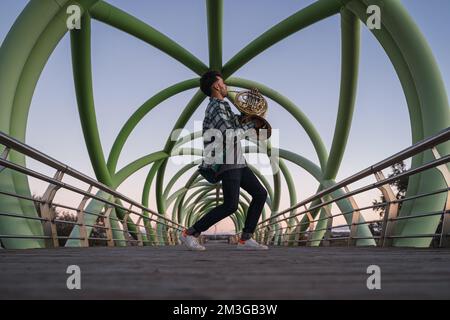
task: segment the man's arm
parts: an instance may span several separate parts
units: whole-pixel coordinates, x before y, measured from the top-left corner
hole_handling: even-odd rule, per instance
[[[246,134],[246,131],[255,128],[256,125],[254,121],[250,120],[246,121],[242,115],[238,115],[231,112],[231,115],[229,115],[223,104],[219,103],[217,107],[212,110],[213,114],[214,123],[214,127],[220,130],[224,135],[226,131],[230,129],[235,130],[236,134],[240,137]]]

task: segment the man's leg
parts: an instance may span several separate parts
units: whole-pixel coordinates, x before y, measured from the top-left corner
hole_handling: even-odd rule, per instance
[[[267,197],[267,192],[263,185],[259,181],[255,175],[250,168],[246,167],[243,170],[241,181],[241,187],[249,193],[252,197],[250,205],[248,209],[244,228],[241,237],[242,240],[247,240],[251,238],[256,228],[257,223],[259,219]]]
[[[241,179],[241,175],[237,170],[243,170],[241,169],[234,169],[223,172],[222,186],[224,202],[220,205],[212,209],[192,226],[187,232],[198,236],[202,232],[208,230],[211,226],[230,215],[237,211],[238,207],[239,196]]]

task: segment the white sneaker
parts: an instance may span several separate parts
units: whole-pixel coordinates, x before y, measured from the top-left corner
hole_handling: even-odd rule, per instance
[[[179,237],[180,241],[190,250],[197,251],[204,251],[206,248],[199,243],[197,238],[191,235],[187,235],[186,232],[186,230],[183,230]]]
[[[267,250],[269,249],[268,246],[261,244],[260,244],[253,239],[251,238],[248,240],[239,240],[237,245],[237,249],[246,250]]]

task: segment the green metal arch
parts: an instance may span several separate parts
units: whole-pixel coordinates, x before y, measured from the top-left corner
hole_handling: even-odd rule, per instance
[[[383,8],[382,29],[372,31],[391,61],[400,80],[408,105],[413,143],[450,126],[450,113],[446,91],[438,68],[430,49],[416,25],[398,0],[319,0],[278,23],[251,42],[222,66],[222,45],[223,1],[206,0],[208,32],[209,67],[172,40],[150,26],[104,1],[92,0],[31,0],[17,19],[0,48],[0,130],[24,142],[30,104],[36,84],[45,65],[57,44],[66,33],[66,6],[77,3],[83,8],[82,30],[71,32],[73,69],[80,118],[86,145],[97,179],[113,188],[119,185],[138,168],[152,164],[143,187],[142,203],[148,207],[150,187],[156,175],[156,195],[158,211],[165,213],[168,204],[181,197],[169,195],[173,177],[164,190],[165,167],[177,143],[169,138],[162,150],[140,158],[115,173],[120,153],[128,137],[139,121],[161,102],[180,92],[198,87],[198,77],[180,82],[158,93],[141,106],[127,121],[115,141],[107,162],[104,156],[95,116],[90,59],[90,17],[130,34],[155,47],[178,61],[198,75],[209,69],[221,70],[229,84],[243,88],[258,87],[262,93],[280,104],[302,125],[312,141],[320,162],[320,167],[292,153],[287,154],[289,160],[307,168],[320,182],[319,190],[334,183],[345,149],[350,130],[356,92],[359,50],[359,19],[365,22],[367,5],[376,4]],[[341,16],[342,53],[340,98],[335,130],[329,156],[325,147],[313,125],[293,103],[275,91],[256,82],[232,77],[233,73],[266,49],[298,31],[339,12]],[[444,187],[446,183],[437,172],[429,171],[410,178],[407,196]],[[24,219],[19,222],[6,217],[0,217],[0,234],[42,235],[42,228],[39,222]],[[427,199],[423,198],[408,202],[401,209],[401,216],[441,210],[445,199],[444,195],[436,195]],[[434,233],[438,223],[438,217],[424,217],[399,223],[396,232],[399,236],[414,233]],[[27,177],[6,170],[0,174],[0,189],[30,196]],[[37,216],[34,206],[29,202],[0,195],[0,208],[31,217]],[[176,121],[173,129],[182,129],[206,96],[198,90]],[[44,241],[28,239],[4,239],[3,244],[8,248],[21,248],[42,247]],[[278,173],[273,177],[275,190],[271,200],[272,213],[277,211],[281,195],[280,189],[281,177]],[[416,239],[397,239],[394,244],[400,246],[429,246],[430,238]],[[295,187],[287,169],[282,162],[281,170],[288,186],[291,205],[295,200]],[[412,158],[413,168],[433,159],[430,152]],[[10,161],[26,166],[24,156],[11,152]],[[449,154],[450,142],[437,147],[440,154]],[[243,219],[232,220],[238,228]],[[136,227],[130,222],[129,227],[133,231]],[[277,232],[277,242],[282,233]],[[194,177],[193,183],[198,184]]]

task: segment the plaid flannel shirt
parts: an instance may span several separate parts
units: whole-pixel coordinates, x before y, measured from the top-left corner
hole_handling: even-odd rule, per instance
[[[240,115],[233,113],[228,102],[214,97],[210,97],[210,101],[205,111],[205,117],[203,123],[204,156],[208,146],[211,148],[210,144],[215,143],[213,138],[209,138],[205,139],[205,132],[209,129],[218,129],[222,134],[224,146],[223,163],[215,163],[214,158],[209,159],[208,163],[206,163],[204,158],[200,166],[207,168],[212,168],[218,174],[226,170],[237,168],[241,168],[247,166],[246,161],[243,154],[240,140],[249,133],[246,131],[255,127],[255,123],[253,121],[249,121],[244,124],[240,122],[239,117]],[[231,129],[232,131],[227,132],[233,132],[236,137],[235,143],[232,144],[228,143],[225,149],[225,142],[227,141],[226,132]],[[234,158],[231,164],[226,157],[231,147],[234,147]]]

